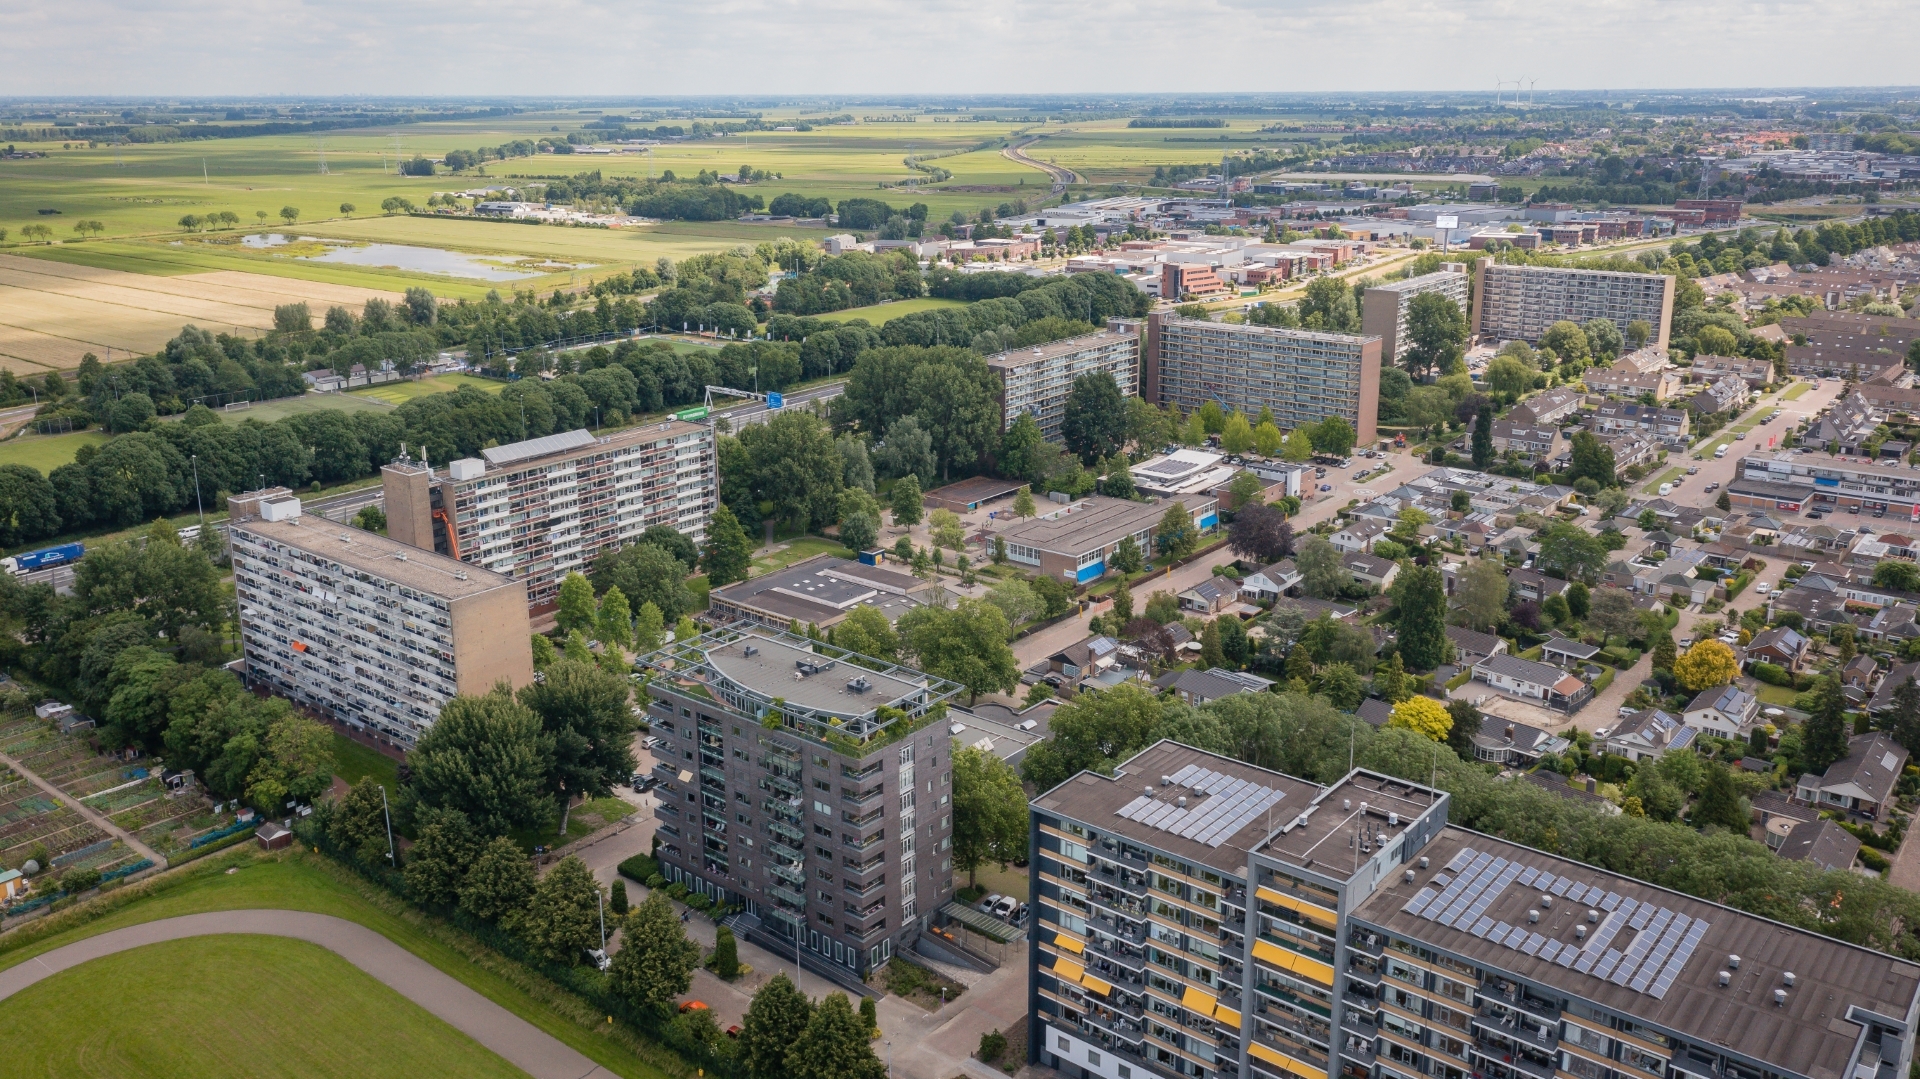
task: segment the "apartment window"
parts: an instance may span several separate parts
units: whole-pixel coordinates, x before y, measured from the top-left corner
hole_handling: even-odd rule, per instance
[[[1579,1079],[1608,1079],[1611,1070],[1585,1057],[1564,1052],[1560,1054],[1564,1062],[1564,1070]]]

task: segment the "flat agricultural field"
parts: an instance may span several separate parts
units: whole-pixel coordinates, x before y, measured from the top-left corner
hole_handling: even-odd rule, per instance
[[[828,313],[819,317],[827,321],[845,322],[857,319],[864,319],[876,326],[898,317],[935,309],[966,306],[962,301],[929,297],[923,297]]]
[[[372,296],[398,301],[398,293],[229,271],[161,276],[0,253],[0,364],[20,375],[74,369],[88,351],[110,362],[157,350],[187,323],[218,331],[251,332],[271,327],[276,305],[306,302],[316,318],[336,304],[357,308]]]
[[[61,465],[71,463],[81,445],[104,445],[112,436],[100,431],[84,431],[53,435],[24,434],[0,443],[0,464],[23,464],[38,469],[44,474]]]
[[[345,400],[373,399],[393,406],[418,397],[451,392],[463,386],[473,386],[489,393],[498,393],[507,384],[500,381],[459,374],[447,374],[416,380],[406,380],[353,390],[335,396]]]
[[[508,1078],[524,1073],[430,1013],[321,946],[288,938],[237,934],[164,942],[97,959],[34,985],[0,1005],[0,1031],[16,1074],[175,1077],[407,1077],[431,1074]],[[70,1006],[80,996],[95,1002],[85,1009]]]

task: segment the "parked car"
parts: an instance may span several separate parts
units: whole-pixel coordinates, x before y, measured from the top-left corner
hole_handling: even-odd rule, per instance
[[[1686,475],[1693,475],[1697,474],[1699,470],[1697,466],[1689,466],[1686,471]]]
[[[1329,492],[1333,490],[1332,484],[1320,484],[1318,490],[1322,492]]]
[[[991,914],[1000,901],[1006,897],[997,893],[993,893],[984,898],[978,905],[978,909],[983,912]]]
[[[697,1000],[690,1000],[680,1005],[678,1010],[682,1013],[710,1010],[709,1006],[704,1002]]]
[[[662,743],[662,739],[657,736],[650,736],[642,740],[641,748],[651,751],[658,747]]]
[[[1767,595],[1771,590],[1771,586],[1765,582],[1760,582],[1755,585],[1754,591],[1758,595]]]
[[[1734,436],[1735,440],[1744,440],[1747,436],[1747,432],[1736,432]]]
[[[1013,896],[1002,896],[998,902],[993,906],[991,913],[1004,920],[1009,919],[1019,905],[1019,901]]]

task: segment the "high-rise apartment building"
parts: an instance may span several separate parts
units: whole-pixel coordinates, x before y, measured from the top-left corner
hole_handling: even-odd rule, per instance
[[[1008,429],[1021,412],[1032,414],[1047,441],[1058,441],[1065,403],[1076,378],[1094,371],[1111,375],[1123,396],[1136,396],[1139,380],[1140,328],[1137,322],[1115,320],[1103,331],[1032,347],[1008,351],[987,358],[988,367],[1000,378],[1003,422]]]
[[[1382,338],[1382,363],[1398,364],[1405,355],[1411,343],[1407,335],[1407,321],[1413,298],[1432,291],[1441,294],[1458,306],[1464,318],[1469,308],[1469,276],[1451,264],[1440,271],[1369,287],[1364,294],[1362,305],[1362,334]]]
[[[298,499],[282,496],[259,500],[257,517],[239,515],[228,527],[243,649],[249,680],[347,723],[411,746],[437,719],[441,706],[455,694],[480,695],[502,679],[517,688],[533,680],[525,586],[521,582],[371,533],[300,514]]]
[[[1482,338],[1490,341],[1523,340],[1535,344],[1556,321],[1569,321],[1583,325],[1591,319],[1608,319],[1624,334],[1632,322],[1645,321],[1651,330],[1647,345],[1664,351],[1667,347],[1676,285],[1673,276],[1573,268],[1499,264],[1488,258],[1477,259],[1471,329]]]
[[[858,656],[818,641],[739,623],[669,646],[638,661],[655,674],[647,688],[647,721],[662,744],[655,750],[660,778],[657,833],[663,874],[719,901],[743,904],[750,917],[744,931],[781,951],[799,946],[847,974],[861,976],[916,940],[933,913],[952,897],[952,750],[944,704],[964,687],[906,667]]]
[[[481,458],[456,459],[437,471],[427,463],[405,457],[382,469],[389,534],[399,541],[524,581],[529,604],[539,613],[555,606],[561,580],[571,571],[587,572],[600,551],[620,546],[656,524],[673,527],[700,543],[717,500],[714,431],[710,425],[676,419],[649,424],[600,437],[582,429],[483,450]]]
[[[1355,429],[1360,446],[1375,439],[1382,344],[1380,338],[1207,321],[1160,313],[1152,316],[1148,369],[1144,381],[1159,402],[1191,412],[1211,399],[1228,411],[1238,409],[1252,419],[1268,407],[1282,431],[1319,423],[1328,416],[1341,416]]]
[[[1111,778],[1086,771],[1032,801],[1030,1059],[1082,1079],[1685,1079],[1902,1079],[1911,1064],[1915,1023],[1920,1021],[1920,965],[1447,824],[1447,794],[1359,769],[1329,788],[1165,741],[1120,764]]]

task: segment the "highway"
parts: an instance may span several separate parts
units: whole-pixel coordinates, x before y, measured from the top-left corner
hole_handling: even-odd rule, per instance
[[[1039,140],[1037,136],[1008,146],[1002,150],[1002,155],[1017,163],[1038,169],[1048,174],[1052,183],[1049,196],[1060,196],[1064,192],[1067,185],[1078,182],[1077,175],[1067,169],[1031,158],[1025,153],[1025,149]]]
[[[843,393],[847,384],[843,381],[795,393],[784,394],[782,409],[769,409],[763,401],[753,401],[726,408],[714,408],[714,417],[726,420],[731,430],[737,431],[741,426],[768,422],[776,412],[792,409],[798,406],[830,401]]]

